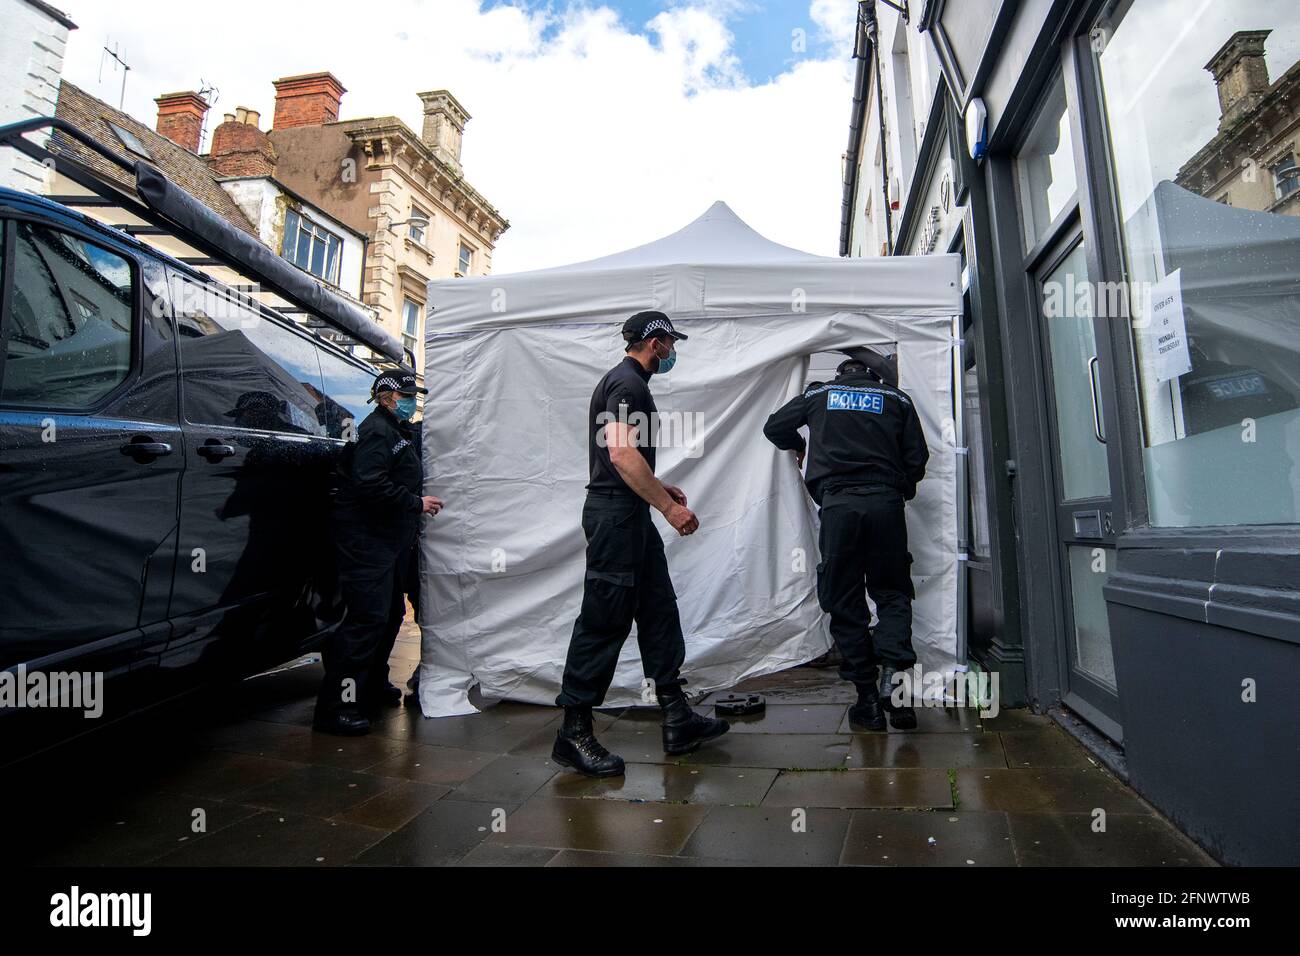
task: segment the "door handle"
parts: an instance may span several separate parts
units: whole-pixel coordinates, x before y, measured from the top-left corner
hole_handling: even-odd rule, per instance
[[[1098,372],[1099,361],[1098,356],[1094,355],[1089,359],[1088,370],[1094,434],[1097,440],[1103,444],[1107,443],[1102,428],[1100,405],[1098,394],[1099,389]]]
[[[210,442],[198,447],[196,452],[206,459],[214,462],[235,455],[236,451],[233,446],[210,441]]]
[[[147,437],[133,439],[121,448],[122,453],[142,462],[151,460],[158,457],[170,454],[173,447],[168,443],[151,441]]]

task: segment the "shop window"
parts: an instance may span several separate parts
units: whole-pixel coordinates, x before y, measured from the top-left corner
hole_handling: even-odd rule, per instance
[[[1191,19],[1181,4],[1134,0],[1092,33],[1109,131],[1112,173],[1131,289],[1133,345],[1140,384],[1148,506],[1152,525],[1177,527],[1288,523],[1300,521],[1300,270],[1300,219],[1283,199],[1295,190],[1295,171],[1286,161],[1271,167],[1278,141],[1286,142],[1300,126],[1300,101],[1292,91],[1300,54],[1300,5],[1227,0],[1201,6]]]

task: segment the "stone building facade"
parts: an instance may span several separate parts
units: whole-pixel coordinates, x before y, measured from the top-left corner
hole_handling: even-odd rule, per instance
[[[417,371],[423,375],[423,343],[428,280],[490,273],[494,245],[510,223],[467,181],[461,162],[461,142],[470,115],[448,90],[420,93],[425,120],[419,135],[395,116],[338,120],[344,87],[331,73],[317,73],[275,80],[276,107],[268,138],[276,153],[276,179],[367,239],[362,299],[394,334],[400,335],[416,357]]]

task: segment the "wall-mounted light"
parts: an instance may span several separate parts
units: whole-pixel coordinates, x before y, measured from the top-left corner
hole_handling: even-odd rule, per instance
[[[987,151],[987,110],[982,100],[977,97],[970,100],[965,113],[965,133],[969,154],[977,162],[983,159]]]

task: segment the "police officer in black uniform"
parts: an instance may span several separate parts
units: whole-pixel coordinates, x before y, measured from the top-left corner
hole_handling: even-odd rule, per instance
[[[842,657],[841,676],[856,685],[859,698],[848,714],[852,723],[874,730],[885,729],[885,711],[893,727],[906,730],[917,726],[914,708],[890,703],[893,675],[912,666],[917,660],[911,644],[911,601],[914,597],[903,502],[913,498],[930,455],[914,404],[897,386],[896,374],[879,354],[862,348],[839,366],[831,384],[815,383],[768,418],[764,435],[780,449],[794,451],[801,466],[807,446],[798,428],[808,426],[813,447],[805,479],[812,498],[820,507],[818,602],[830,617],[830,631]],[[879,618],[873,631],[864,591],[864,580]],[[883,666],[879,691],[876,684],[878,664]]]
[[[339,567],[339,577],[347,612],[324,651],[325,674],[317,699],[314,723],[317,730],[344,735],[367,734],[371,725],[365,715],[385,704],[400,704],[401,692],[387,681],[387,657],[404,613],[403,584],[422,515],[436,515],[443,507],[439,498],[423,495],[423,471],[417,434],[410,420],[416,409],[416,393],[427,393],[410,370],[382,372],[374,381],[370,400],[378,406],[360,423],[356,441],[346,446],[338,462],[332,517]]]
[[[597,384],[590,403],[587,423],[590,477],[582,522],[587,544],[583,603],[571,637],[558,705],[566,710],[551,756],[559,764],[589,776],[620,776],[624,771],[624,760],[608,752],[593,736],[592,708],[601,704],[612,681],[620,652],[634,621],[645,675],[653,680],[663,715],[663,748],[669,754],[684,754],[728,731],[728,722],[696,715],[685,698],[679,674],[685,651],[676,600],[660,536],[651,519],[652,507],[682,536],[694,533],[699,523],[680,488],[665,484],[654,476],[657,409],[647,384],[652,374],[669,372],[676,360],[675,341],[686,339],[662,312],[648,311],[631,316],[622,329],[628,355]]]

